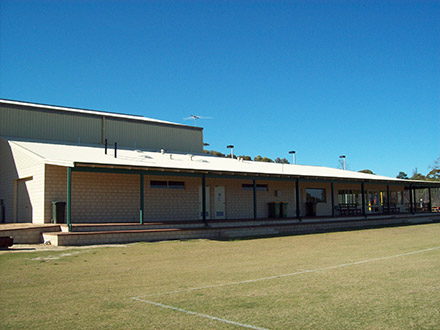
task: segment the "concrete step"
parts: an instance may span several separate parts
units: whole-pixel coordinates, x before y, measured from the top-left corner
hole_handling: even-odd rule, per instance
[[[180,229],[199,228],[205,228],[206,224],[202,221],[179,221],[181,222],[173,221],[168,222],[147,222],[142,225],[138,223],[114,223],[92,224],[72,224],[72,232],[90,232],[113,231],[141,230],[156,229],[165,229],[176,228]],[[243,220],[207,220],[209,228],[219,228],[230,227],[245,226],[268,225],[298,223],[299,219],[268,219],[250,220],[247,219]],[[62,225],[60,229],[64,232],[68,232],[68,225]]]

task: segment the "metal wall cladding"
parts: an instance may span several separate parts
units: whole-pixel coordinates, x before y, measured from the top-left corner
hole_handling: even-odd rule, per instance
[[[63,142],[96,144],[101,143],[102,129],[102,117],[68,112],[64,113],[50,110],[6,107],[0,108],[0,136],[14,137]]]
[[[109,144],[117,142],[119,146],[142,149],[164,149],[170,151],[179,151],[191,153],[199,153],[203,151],[203,141],[202,130],[190,127],[182,127],[156,123],[128,121],[129,120],[122,120],[106,117],[105,124],[105,134]]]
[[[203,134],[201,129],[191,127],[145,121],[139,121],[96,114],[90,114],[76,113],[72,111],[60,111],[48,109],[8,106],[1,106],[0,111],[0,136],[49,141],[86,144],[103,144],[105,137],[110,145],[117,142],[119,147],[146,149],[175,151],[191,153],[203,153]]]

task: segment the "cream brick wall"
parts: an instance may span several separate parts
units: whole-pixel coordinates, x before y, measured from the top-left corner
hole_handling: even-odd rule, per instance
[[[72,172],[72,211],[71,218],[73,223],[122,222],[135,222],[139,221],[139,175],[92,173]],[[56,200],[61,201],[66,201],[67,189],[67,167],[49,166],[46,167],[46,192],[45,215],[46,222],[51,220],[51,202]]]
[[[0,153],[2,156],[0,163],[0,199],[4,199],[6,222],[14,222],[17,204],[16,197],[16,187],[18,179],[33,178],[26,182],[27,193],[32,207],[32,218],[26,222],[40,223],[44,223],[44,209],[43,205],[44,197],[44,165],[41,159],[30,152],[13,144],[10,145],[6,140],[0,138]]]
[[[161,176],[145,176],[144,181],[145,187],[144,194],[145,221],[194,220],[198,219],[199,205],[199,188],[202,182],[201,178]],[[167,181],[185,181],[185,189],[159,189],[150,187],[150,180]]]
[[[44,191],[45,189],[44,212],[44,217],[45,223],[50,223],[52,216],[52,201],[66,201],[67,189],[67,168],[65,167],[49,165],[45,165],[45,184]]]
[[[252,184],[252,180],[230,179],[213,179],[207,178],[207,183],[210,187],[211,203],[211,214],[214,214],[214,186],[225,186],[226,216],[229,219],[251,219],[254,217],[253,194],[253,190],[242,190],[242,184]],[[268,184],[268,191],[257,191],[257,218],[267,218],[269,215],[269,208],[268,204],[271,202],[284,202],[288,203],[288,208],[287,213],[289,218],[296,216],[295,187],[295,182],[289,182],[287,181],[279,182],[271,180],[257,180],[257,184]],[[276,191],[280,192],[276,197]]]
[[[139,222],[139,188],[140,179],[139,175],[121,174],[86,173],[72,172],[72,223],[112,222]],[[199,188],[202,182],[201,177],[144,176],[144,218],[145,222],[160,221],[176,221],[195,220],[199,218]],[[211,215],[215,214],[214,192],[215,186],[225,186],[226,219],[253,219],[253,190],[242,190],[242,183],[252,184],[252,180],[207,178],[205,183],[209,188],[210,203],[208,209]],[[295,181],[256,180],[258,184],[268,184],[268,191],[257,191],[257,218],[267,218],[269,214],[268,203],[273,202],[288,202],[288,217],[296,217]],[[66,191],[67,169],[63,167],[51,166],[47,165],[46,170],[46,177],[45,188],[46,192],[45,213],[45,221],[49,223],[51,216],[51,200],[66,200]],[[326,192],[326,202],[317,204],[317,216],[330,216],[332,212],[331,203],[331,183],[300,182],[300,201],[301,217],[306,215],[306,188],[324,188]],[[165,181],[185,181],[185,189],[159,189],[151,188],[150,180]],[[337,204],[337,189],[360,189],[360,185],[343,184],[335,183],[335,204]],[[387,187],[383,186],[372,186],[373,189]]]

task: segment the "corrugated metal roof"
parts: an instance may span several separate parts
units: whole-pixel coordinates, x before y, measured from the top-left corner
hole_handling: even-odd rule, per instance
[[[74,108],[42,104],[26,102],[3,99],[0,99],[0,104],[20,106],[54,110],[86,114],[100,116],[104,116],[108,117],[124,119],[157,123],[162,124],[178,126],[187,128],[196,129],[202,130],[202,128],[185,125],[177,123],[160,120],[134,115],[121,114],[109,112],[93,110]]]
[[[305,177],[316,178],[330,178],[346,180],[386,181],[399,183],[426,183],[430,185],[436,185],[432,182],[409,180],[404,180],[388,177],[326,167],[270,163],[252,161],[248,161],[203,155],[182,154],[139,150],[117,149],[117,158],[114,157],[114,148],[108,149],[108,155],[104,151],[104,147],[100,146],[70,145],[16,140],[8,140],[11,145],[27,150],[47,164],[70,167],[80,164],[91,164],[95,166],[109,166],[136,167],[152,169],[162,169],[229,174],[257,175]]]

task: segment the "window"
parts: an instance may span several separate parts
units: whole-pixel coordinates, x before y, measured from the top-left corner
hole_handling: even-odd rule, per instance
[[[268,185],[266,184],[256,184],[256,191],[268,191]],[[242,190],[253,190],[253,184],[242,184]]]
[[[321,188],[307,188],[306,191],[306,198],[307,202],[320,203],[324,203],[326,202],[326,198],[325,189]]]
[[[167,188],[167,181],[150,181],[150,187],[153,189]]]
[[[185,183],[182,181],[159,181],[151,180],[150,183],[150,188],[153,189],[185,189]]]
[[[362,204],[362,200],[361,191],[357,190],[339,190],[338,193],[338,204],[349,204],[360,205]]]
[[[168,188],[171,189],[184,189],[185,187],[185,185],[183,181],[169,181],[168,184]]]
[[[402,204],[402,191],[391,191],[390,194],[390,202],[396,204]]]

